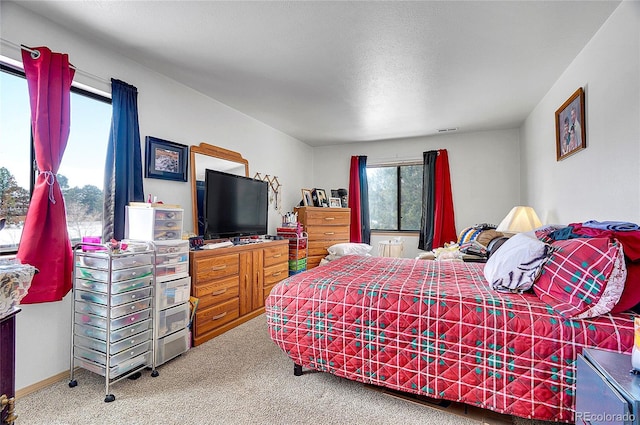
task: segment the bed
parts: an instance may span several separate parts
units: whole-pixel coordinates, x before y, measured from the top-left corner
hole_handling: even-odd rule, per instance
[[[289,277],[275,286],[266,301],[266,317],[271,338],[292,360],[296,366],[328,372],[341,377],[398,391],[469,404],[501,413],[527,418],[564,422],[574,422],[576,359],[584,346],[630,354],[633,343],[633,313],[623,312],[582,319],[567,318],[557,312],[532,291],[521,293],[495,291],[482,273],[484,264],[453,261],[432,261],[347,255],[310,271]]]

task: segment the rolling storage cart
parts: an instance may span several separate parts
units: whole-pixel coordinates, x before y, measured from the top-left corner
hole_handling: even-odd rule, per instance
[[[108,245],[84,243],[74,246],[74,258],[71,347],[69,387],[78,386],[73,373],[77,366],[105,377],[105,402],[115,401],[115,396],[109,392],[112,384],[125,378],[136,379],[140,377],[142,369],[150,368],[152,377],[158,376],[155,366],[155,350],[153,342],[154,325],[155,251],[153,243],[122,241],[129,244],[130,251],[112,252]]]
[[[307,265],[308,249],[307,245],[308,239],[307,233],[302,231],[302,227],[298,225],[295,227],[281,227],[277,228],[277,235],[289,240],[289,256],[288,260],[289,270],[289,277],[307,270]]]
[[[191,338],[189,332],[191,280],[189,276],[189,240],[182,240],[183,218],[183,209],[176,206],[168,206],[164,204],[133,203],[126,207],[125,237],[137,240],[152,241],[155,251],[155,282],[154,325],[155,367],[159,366],[187,351],[190,347]]]

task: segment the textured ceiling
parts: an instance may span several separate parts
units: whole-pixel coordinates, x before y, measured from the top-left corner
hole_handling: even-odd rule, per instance
[[[255,2],[233,1],[26,1],[19,4],[139,62],[306,143],[316,145],[431,135],[446,127],[470,131],[518,127],[616,7],[620,1],[357,1]]]

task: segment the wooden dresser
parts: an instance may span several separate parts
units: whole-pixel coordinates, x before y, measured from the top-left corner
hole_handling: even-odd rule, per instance
[[[350,208],[300,207],[294,208],[298,215],[298,220],[303,226],[304,230],[308,235],[308,249],[307,270],[316,267],[324,257],[328,255],[327,248],[335,244],[349,242],[350,238]]]
[[[198,345],[242,323],[263,313],[265,300],[274,285],[288,276],[288,240],[280,240],[266,242],[190,252],[190,272],[192,280],[191,295],[200,299],[192,331],[193,345]]]

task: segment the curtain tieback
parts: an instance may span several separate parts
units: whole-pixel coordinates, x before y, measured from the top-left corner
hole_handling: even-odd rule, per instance
[[[55,182],[55,174],[51,171],[42,171],[42,173],[45,177],[45,181],[49,187],[49,199],[51,203],[55,204],[56,202],[54,195],[53,186]]]

